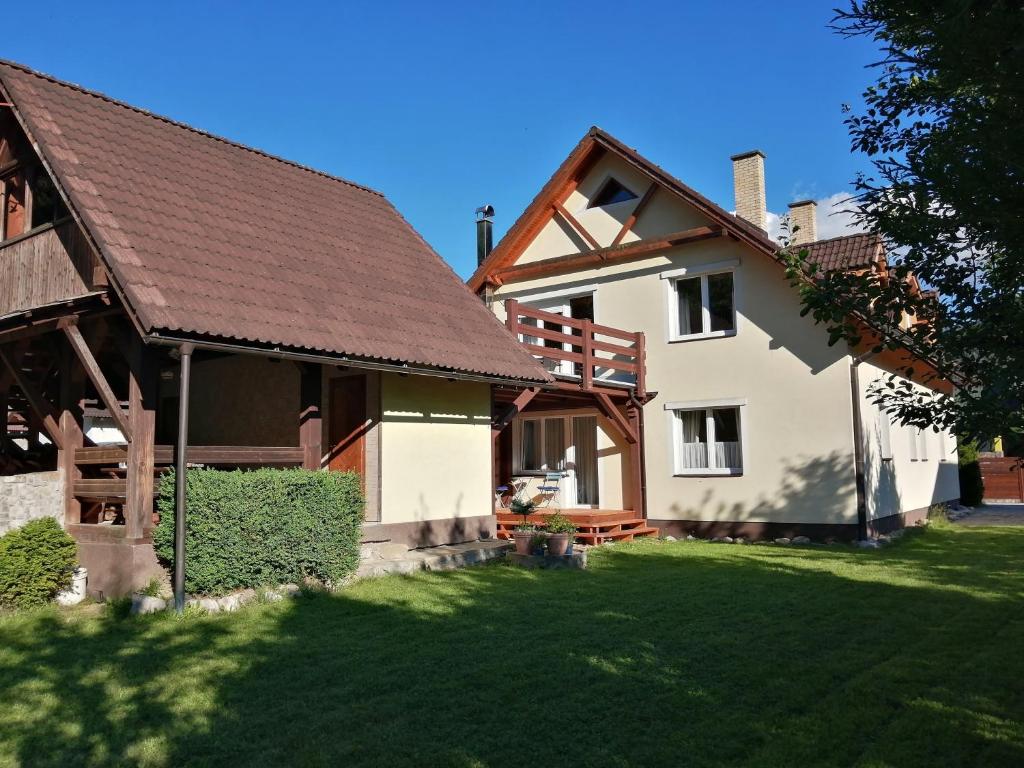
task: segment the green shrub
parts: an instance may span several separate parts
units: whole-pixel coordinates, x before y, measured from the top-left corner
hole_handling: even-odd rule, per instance
[[[62,529],[55,519],[48,517],[32,521],[0,537],[0,602],[7,606],[21,608],[42,605],[52,600],[57,593],[69,587],[72,580],[72,574],[77,562],[77,547],[74,539]]]
[[[984,487],[982,475],[978,459],[978,451],[976,442],[964,442],[959,445],[959,467],[960,499],[963,504],[969,506],[976,506],[982,503],[984,492]]]
[[[363,505],[359,477],[353,473],[322,472],[297,469],[261,469],[246,471],[191,469],[187,473],[186,589],[192,593],[217,594],[240,588],[300,581],[304,576],[335,583],[351,573],[358,565]],[[173,472],[161,478],[156,502],[162,519],[153,534],[157,555],[167,563],[174,563],[175,478]]]

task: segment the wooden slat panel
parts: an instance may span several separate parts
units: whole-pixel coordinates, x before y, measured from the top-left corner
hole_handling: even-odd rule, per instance
[[[116,499],[123,500],[127,494],[127,481],[123,479],[79,479],[74,484],[74,495],[79,498],[98,499]]]
[[[81,296],[92,291],[94,260],[87,242],[73,221],[68,220],[54,227],[44,229],[0,246],[0,315],[44,305],[63,299]]]

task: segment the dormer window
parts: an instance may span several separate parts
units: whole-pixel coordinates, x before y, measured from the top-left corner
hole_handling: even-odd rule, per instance
[[[609,178],[589,203],[588,208],[602,207],[638,198],[638,196],[614,178]]]

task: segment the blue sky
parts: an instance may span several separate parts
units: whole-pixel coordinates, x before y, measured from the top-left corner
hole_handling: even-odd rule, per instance
[[[9,28],[42,32],[5,36],[0,55],[201,128],[381,190],[463,277],[475,266],[474,209],[486,201],[497,208],[496,236],[504,232],[591,124],[596,123],[731,211],[733,201],[729,155],[754,147],[765,151],[769,210],[781,212],[795,198],[824,198],[846,191],[865,158],[851,154],[841,112],[843,102],[855,104],[872,75],[864,66],[877,58],[870,42],[843,40],[826,28],[836,2],[618,3],[592,2],[458,3],[429,2],[321,3],[71,3],[17,4],[4,16]]]

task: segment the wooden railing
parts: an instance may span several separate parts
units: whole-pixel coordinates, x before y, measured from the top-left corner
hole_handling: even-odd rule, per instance
[[[126,468],[119,466],[128,462],[127,447],[116,445],[77,447],[75,453],[75,462],[78,467],[101,477],[82,477],[75,480],[72,493],[79,499],[96,501],[123,502],[127,495]],[[229,446],[189,446],[186,451],[186,461],[191,464],[201,464],[218,467],[244,467],[248,466],[267,467],[301,466],[304,459],[304,449],[300,447]],[[154,462],[156,473],[162,473],[175,463],[175,446],[157,444],[154,448]]]
[[[230,446],[188,446],[186,453],[186,461],[190,463],[230,466],[284,466],[299,465],[303,463],[304,449],[299,447]],[[127,451],[124,446],[108,445],[77,448],[75,452],[75,462],[79,465],[107,465],[127,462]],[[159,466],[172,465],[175,459],[174,445],[156,445],[154,449],[154,463]]]
[[[505,303],[507,328],[520,340],[524,347],[537,357],[554,364],[552,373],[580,379],[582,389],[593,389],[595,382],[634,387],[640,397],[645,395],[645,343],[643,332],[632,332],[597,324],[587,319],[576,319],[523,305],[509,298]],[[556,342],[554,346],[546,346],[543,341]]]

